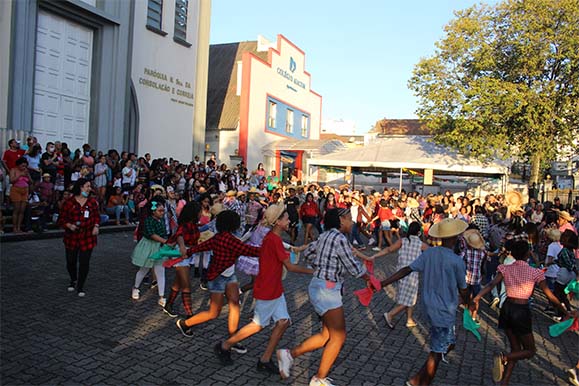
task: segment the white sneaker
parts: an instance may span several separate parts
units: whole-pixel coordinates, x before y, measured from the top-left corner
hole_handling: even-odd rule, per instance
[[[353,240],[353,243],[352,244],[357,246],[358,245],[360,244],[356,241],[358,240]]]
[[[78,297],[85,297],[86,295],[87,294],[83,291],[79,291],[81,292],[78,292]]]
[[[164,297],[160,297],[158,301],[158,303],[161,307],[165,307],[166,303],[166,298]]]
[[[131,296],[133,300],[138,300],[140,297],[140,290],[137,288],[133,288],[132,291],[132,296]]]
[[[335,386],[332,382],[334,381],[328,377],[324,378],[318,378],[317,376],[313,376],[309,384],[311,386]]]
[[[372,236],[369,240],[368,245],[370,245],[370,246],[375,244],[376,242],[376,241]]]
[[[572,385],[579,386],[579,380],[577,376],[577,373],[575,368],[570,368],[572,369],[568,369],[566,372],[568,376],[568,380]]]
[[[372,250],[375,251],[379,251],[382,250],[378,247],[373,247]]]
[[[283,380],[290,376],[291,368],[293,364],[294,359],[291,355],[290,350],[286,349],[278,349],[276,353],[277,355],[279,373]]]

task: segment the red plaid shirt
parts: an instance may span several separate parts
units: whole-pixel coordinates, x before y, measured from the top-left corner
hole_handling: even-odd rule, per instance
[[[179,225],[175,234],[170,237],[167,243],[171,244],[176,243],[179,236],[183,237],[184,243],[187,246],[193,246],[197,245],[200,235],[200,233],[197,225],[191,222]]]
[[[259,256],[260,248],[255,247],[245,244],[228,232],[220,232],[210,239],[187,250],[187,256],[199,252],[212,250],[213,254],[207,272],[207,279],[210,281],[216,278],[229,267],[235,263],[236,259],[240,256]]]
[[[507,297],[521,299],[528,299],[532,294],[535,285],[546,279],[542,270],[530,267],[526,261],[518,260],[512,264],[508,265],[499,265],[497,271],[503,275],[506,288]]]
[[[96,224],[100,224],[100,216],[97,201],[93,198],[88,198],[85,204],[81,206],[74,196],[64,202],[59,213],[58,225],[66,230],[63,241],[67,250],[76,250],[85,251],[93,249],[97,243],[97,237],[91,234]],[[75,231],[72,231],[65,226],[68,223],[75,225],[79,228]]]

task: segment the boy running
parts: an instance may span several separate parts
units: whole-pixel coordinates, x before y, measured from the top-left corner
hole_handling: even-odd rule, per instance
[[[226,340],[215,345],[214,351],[224,365],[233,365],[230,352],[231,348],[245,339],[259,332],[269,325],[271,319],[275,324],[268,343],[264,352],[257,363],[257,370],[277,374],[278,370],[271,360],[275,348],[289,325],[290,319],[282,284],[282,273],[284,265],[289,272],[312,274],[313,270],[292,264],[289,259],[289,255],[283,246],[281,235],[289,229],[290,222],[289,215],[282,205],[272,205],[266,210],[265,217],[270,218],[275,218],[272,229],[264,238],[259,258],[259,271],[254,284],[255,311],[252,321]],[[292,250],[299,251],[307,246],[303,246]]]

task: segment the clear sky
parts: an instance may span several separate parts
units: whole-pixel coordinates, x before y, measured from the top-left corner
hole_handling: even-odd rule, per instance
[[[453,12],[481,2],[472,0],[364,0],[359,2],[342,0],[295,0],[283,2],[256,0],[212,0],[211,43],[224,43],[253,40],[260,34],[273,42],[280,33],[306,52],[306,70],[312,75],[312,89],[323,96],[323,119],[342,119],[355,121],[359,133],[367,132],[376,121],[384,117],[393,119],[416,118],[417,99],[406,86],[414,66],[420,58],[432,55],[435,48],[434,43],[443,37],[443,28],[454,16]]]

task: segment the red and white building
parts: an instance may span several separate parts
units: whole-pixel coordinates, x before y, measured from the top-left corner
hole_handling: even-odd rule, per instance
[[[244,159],[249,170],[255,169],[262,161],[267,171],[276,170],[283,180],[293,175],[300,180],[306,165],[305,159],[313,154],[325,154],[343,146],[339,141],[320,140],[322,108],[322,96],[311,89],[311,75],[306,70],[305,52],[282,35],[278,35],[275,44],[260,36],[256,41],[214,45],[210,47],[206,139],[206,156],[215,154],[219,161],[234,165]]]

